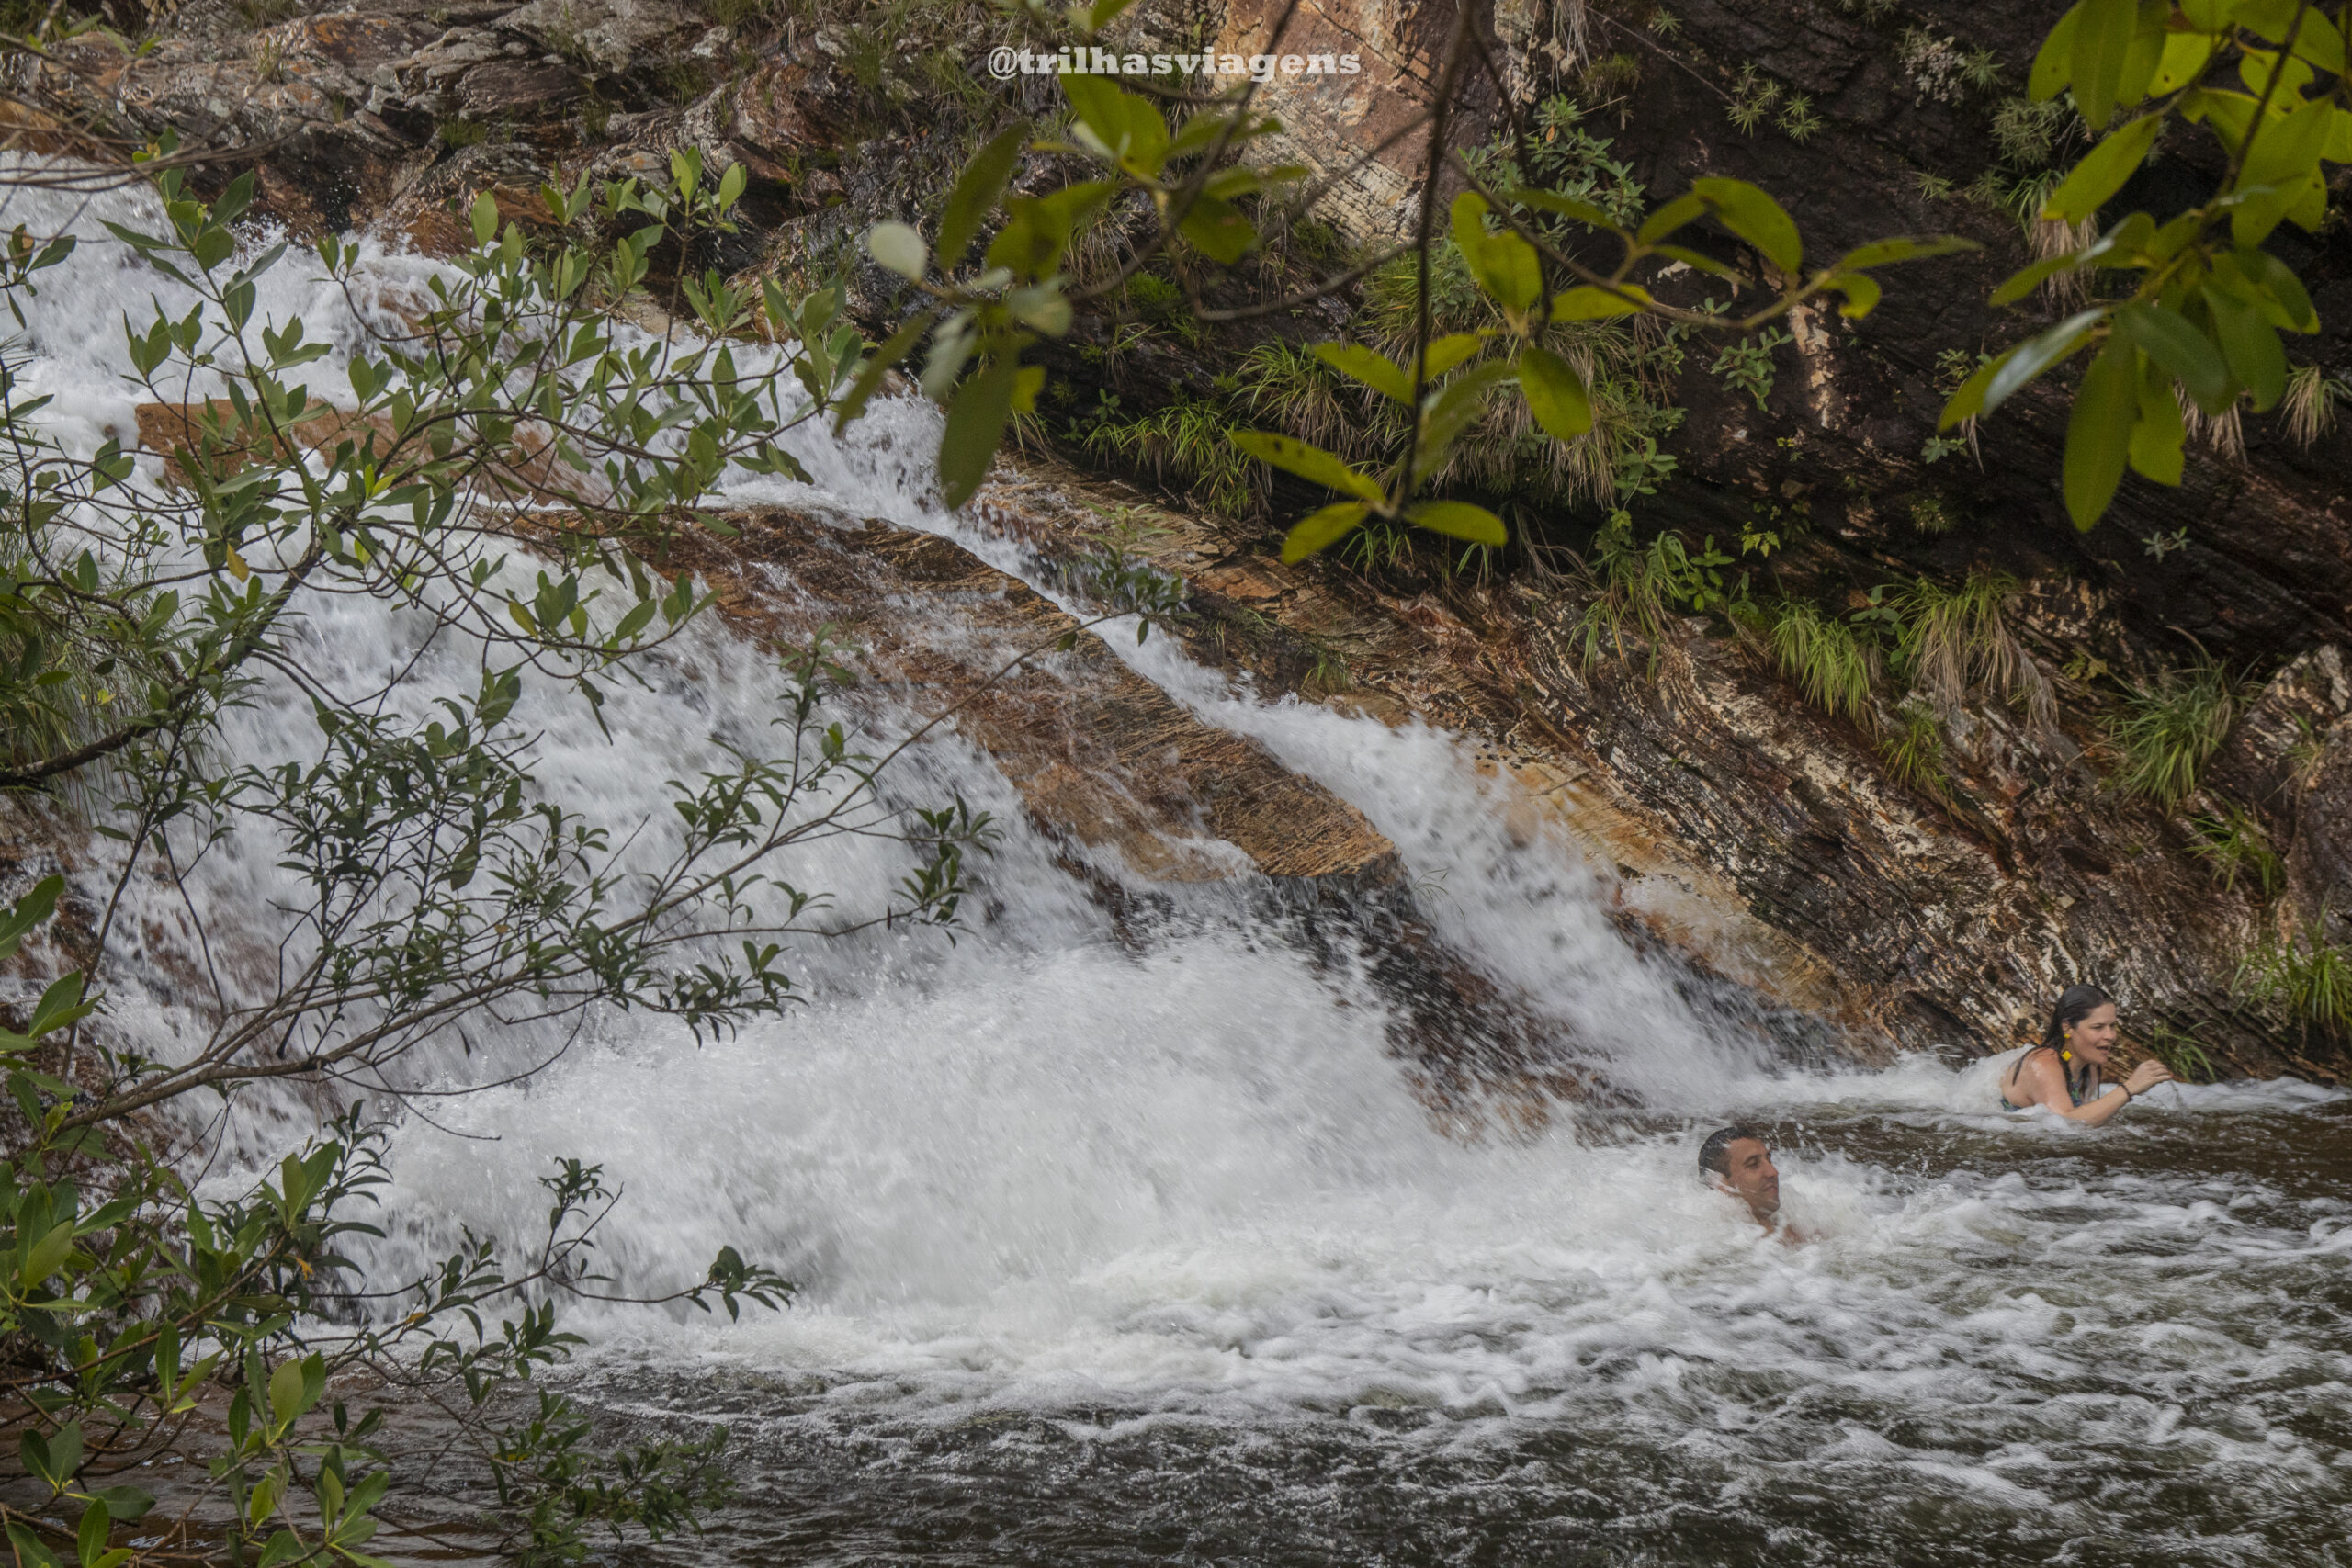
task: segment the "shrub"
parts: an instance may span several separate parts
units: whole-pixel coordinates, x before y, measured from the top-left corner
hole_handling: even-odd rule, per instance
[[[1903,626],[1896,656],[1905,676],[1917,684],[1939,716],[1948,718],[1959,710],[1970,690],[1982,687],[2007,700],[2023,700],[2029,726],[2038,736],[2050,737],[2057,728],[2054,693],[2045,674],[2009,623],[2007,607],[2020,585],[2003,573],[1974,572],[1955,588],[1947,589],[1922,579],[1893,601]]]

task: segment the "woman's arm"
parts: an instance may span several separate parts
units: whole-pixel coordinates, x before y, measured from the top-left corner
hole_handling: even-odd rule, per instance
[[[2037,1054],[2023,1064],[2017,1077],[2016,1087],[2023,1090],[2030,1105],[2038,1105],[2069,1120],[2093,1126],[2105,1123],[2139,1094],[2156,1084],[2173,1080],[2173,1075],[2158,1062],[2143,1062],[2122,1085],[2111,1086],[2099,1097],[2078,1107],[2072,1104],[2062,1065],[2047,1054]]]

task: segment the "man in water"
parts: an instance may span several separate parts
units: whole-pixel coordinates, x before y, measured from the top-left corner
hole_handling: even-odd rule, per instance
[[[1784,1241],[1794,1242],[1804,1239],[1792,1227],[1783,1225],[1778,1217],[1781,1205],[1779,1176],[1763,1134],[1744,1125],[1733,1124],[1712,1133],[1700,1146],[1699,1162],[1702,1175],[1718,1190],[1744,1201],[1756,1222],[1768,1232],[1776,1232]]]

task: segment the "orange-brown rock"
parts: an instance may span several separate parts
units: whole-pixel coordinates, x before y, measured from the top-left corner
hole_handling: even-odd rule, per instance
[[[1351,806],[1283,766],[1254,741],[1202,724],[1051,602],[946,539],[874,520],[831,522],[805,513],[777,510],[729,515],[742,536],[733,542],[696,534],[666,555],[664,569],[689,568],[708,581],[727,622],[775,647],[802,644],[822,626],[865,648],[860,673],[924,716],[951,715],[954,728],[993,759],[1041,824],[1094,849],[1114,851],[1145,877],[1170,882],[1210,881],[1252,868],[1270,876],[1376,884],[1392,874],[1394,848]],[[1037,655],[1001,677],[999,668],[1024,649]]]
[[[243,468],[250,448],[240,440],[232,405],[225,399],[215,399],[205,404],[143,402],[134,412],[141,446],[165,456],[164,470],[174,483],[186,483],[187,474],[180,454],[203,452],[209,446],[222,472],[234,473]],[[289,456],[295,447],[306,450],[330,448],[345,438],[364,442],[366,431],[374,431],[381,442],[389,444],[392,434],[390,422],[379,415],[365,420],[355,414],[317,403],[308,416],[290,426],[291,442],[279,455]],[[211,427],[211,420],[223,421],[229,434]]]
[[[140,404],[134,412],[141,446],[164,455],[166,480],[180,485],[187,480],[182,453],[201,451],[210,444],[221,472],[232,474],[243,467],[248,448],[242,443],[229,400],[216,398],[208,405],[160,403]],[[484,453],[477,476],[487,493],[504,499],[527,499],[550,506],[572,499],[562,492],[584,481],[558,468],[545,443],[526,430],[517,436],[515,452],[495,456]],[[395,434],[390,420],[382,414],[362,416],[321,403],[290,427],[290,449],[330,450],[347,438],[363,446],[371,432],[380,451],[389,451]],[[208,426],[207,415],[198,409],[209,409],[211,419],[230,422],[226,434]]]

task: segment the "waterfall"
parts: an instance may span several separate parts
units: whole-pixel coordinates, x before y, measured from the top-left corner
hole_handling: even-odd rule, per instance
[[[1917,1500],[2040,1540],[2123,1514],[2171,1529],[2161,1474],[2111,1474],[2113,1455],[2152,1453],[2269,1508],[2282,1551],[2345,1499],[2343,1311],[2312,1292],[2352,1259],[2352,1212],[2340,1194],[2343,1097],[2293,1083],[2182,1089],[2097,1145],[2065,1127],[1993,1112],[1992,1070],[1910,1059],[1885,1074],[1794,1068],[1719,1011],[1694,1005],[1677,965],[1632,948],[1609,919],[1605,885],[1568,845],[1511,833],[1509,784],[1481,779],[1459,738],[1262,697],[1114,627],[1110,646],[1207,723],[1245,734],[1362,810],[1396,846],[1414,913],[1433,941],[1604,1068],[1630,1109],[1468,1135],[1433,1118],[1396,1044],[1404,1001],[1381,981],[1375,932],[1303,929],[1250,886],[1147,887],[1147,919],[1116,919],[983,755],[953,736],[920,748],[891,788],[908,803],[960,795],[1006,826],[958,941],[901,929],[793,951],[803,1002],[716,1043],[645,1014],[601,1013],[577,1033],[473,1027],[417,1065],[371,1262],[389,1276],[441,1256],[459,1230],[524,1237],[547,1208],[537,1179],[560,1156],[597,1162],[626,1199],[600,1231],[603,1265],[629,1291],[690,1282],[726,1243],[801,1283],[794,1309],[730,1325],[625,1308],[575,1313],[595,1341],[575,1375],[640,1412],[731,1399],[776,1464],[758,1507],[789,1512],[823,1434],[894,1432],[926,1493],[931,1442],[985,1472],[1030,1461],[965,1420],[979,1410],[1038,1413],[1157,1484],[1254,1464],[1251,1434],[1329,1423],[1300,1448],[1310,1492],[1329,1465],[1430,1464],[1432,1495],[1465,1496],[1506,1471],[1555,1525],[1622,1471],[1661,1519],[1702,1495],[1743,1518],[1844,1546],[1869,1525],[1830,1494]],[[711,623],[610,694],[601,730],[576,696],[528,685],[521,710],[547,794],[588,802],[618,833],[668,820],[666,784],[764,736],[781,682],[759,650]],[[43,288],[26,334],[57,439],[83,450],[133,430],[120,324],[176,292],[96,225],[153,219],[147,197],[14,192],[0,220],[89,237]],[[258,834],[237,833],[174,881],[134,877],[109,1003],[114,1024],[167,1060],[197,1023],[191,910],[214,937],[204,961],[233,988],[266,984],[287,875]],[[907,400],[884,402],[839,443],[813,425],[792,437],[812,483],[744,482],[738,497],[878,517],[945,536],[1054,593],[1016,550],[938,511],[926,473],[937,413]],[[316,598],[294,635],[316,680],[356,690],[418,659],[401,705],[472,692],[480,651],[446,633],[418,658],[425,620],[365,598]],[[1736,1112],[1774,1127],[1791,1206],[1816,1243],[1779,1247],[1694,1178],[1693,1134]],[[267,276],[259,310],[338,344],[311,381],[334,387],[357,325],[297,255]],[[318,738],[306,705],[268,683],[226,718],[220,744],[254,762],[311,755]],[[253,1093],[221,1129],[216,1182],[319,1122],[315,1098]],[[844,839],[797,861],[792,878],[867,908],[903,869],[892,848]],[[384,308],[435,264],[377,250],[367,270]],[[1219,1458],[1170,1458],[1161,1423],[1205,1423]],[[885,1485],[842,1479],[848,1514],[886,1517]],[[95,845],[80,877],[101,898],[112,869]],[[458,1091],[546,1059],[526,1081]]]

